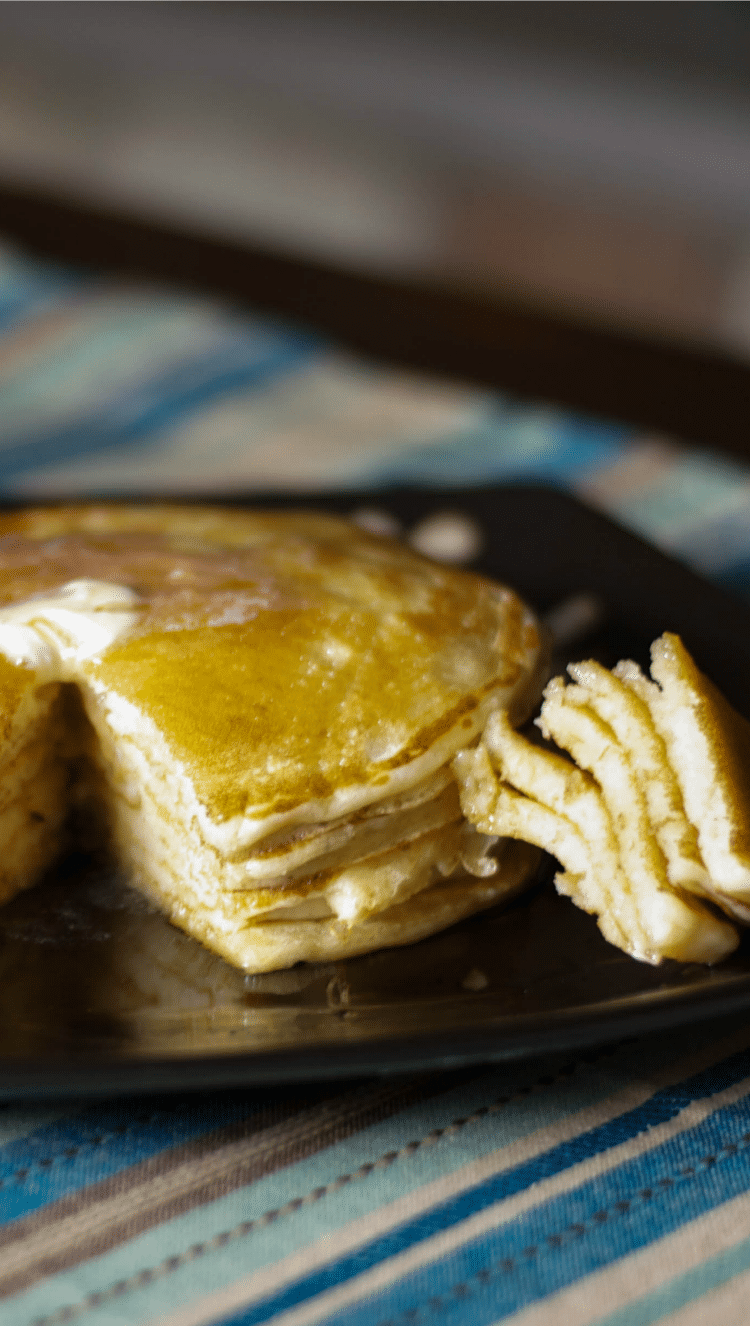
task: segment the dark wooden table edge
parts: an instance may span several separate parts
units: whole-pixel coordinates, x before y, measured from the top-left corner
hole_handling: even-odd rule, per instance
[[[526,303],[509,293],[471,291],[436,282],[369,274],[195,232],[84,201],[0,183],[0,234],[48,258],[219,294],[321,332],[344,346],[390,364],[447,375],[520,396],[549,401],[580,412],[621,422],[750,458],[750,362],[707,344],[687,343],[602,325]]]

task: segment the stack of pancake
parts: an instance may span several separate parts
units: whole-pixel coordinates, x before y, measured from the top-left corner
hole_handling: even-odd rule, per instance
[[[179,925],[237,966],[260,971],[410,942],[515,892],[527,880],[536,858],[534,849],[478,830],[463,818],[451,761],[480,736],[491,713],[502,709],[514,724],[526,717],[537,699],[543,661],[536,621],[512,590],[432,563],[407,549],[327,516],[189,507],[92,506],[21,511],[0,521],[0,695],[4,740],[0,753],[0,815],[8,819],[2,897],[33,882],[70,834],[97,829],[130,878]]]

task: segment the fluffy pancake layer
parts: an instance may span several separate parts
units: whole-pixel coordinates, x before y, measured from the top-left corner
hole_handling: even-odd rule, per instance
[[[75,686],[84,708],[62,742],[40,709],[36,728],[48,732],[48,803],[70,801],[71,768],[53,747],[90,745],[99,769],[98,785],[116,854],[142,888],[188,931],[248,970],[264,970],[310,956],[363,951],[372,945],[372,917],[390,913],[388,943],[423,932],[429,908],[400,912],[417,894],[434,897],[434,929],[491,902],[515,887],[534,855],[493,856],[494,841],[465,826],[450,765],[451,757],[477,738],[494,708],[522,718],[535,700],[542,654],[535,619],[510,590],[433,564],[406,549],[324,516],[178,508],[85,507],[21,513],[0,522],[0,562],[4,567],[0,637],[10,692],[22,677],[30,704],[42,705],[44,687]],[[0,753],[0,782],[11,787],[10,764]],[[34,724],[18,721],[31,757]],[[277,940],[259,942],[260,926]],[[441,894],[445,879],[463,882]],[[304,927],[293,942],[286,926]],[[51,770],[62,771],[59,790]]]
[[[574,761],[536,745],[512,730],[504,714],[493,714],[478,747],[459,753],[454,762],[466,816],[482,831],[512,836],[548,849],[564,868],[555,880],[559,891],[593,914],[606,938],[637,958],[657,963],[666,958],[698,962],[717,962],[736,947],[739,935],[713,904],[737,919],[750,920],[750,728],[699,671],[678,637],[667,633],[652,644],[652,681],[632,661],[621,662],[611,673],[593,660],[568,666],[574,685],[559,677],[549,682],[537,724]]]

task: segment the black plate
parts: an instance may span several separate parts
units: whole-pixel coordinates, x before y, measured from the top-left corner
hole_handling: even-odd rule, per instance
[[[750,1006],[750,945],[716,969],[669,963],[657,969],[635,962],[603,942],[593,921],[553,892],[549,861],[536,888],[509,908],[483,914],[410,948],[388,950],[344,962],[246,978],[176,930],[118,882],[79,858],[65,862],[43,883],[0,911],[0,1095],[52,1094],[278,1082],[498,1060],[590,1043]],[[570,649],[574,657],[596,656],[609,665],[625,655],[647,663],[649,641],[666,629],[678,631],[698,661],[742,712],[750,715],[750,606],[718,589],[571,498],[551,489],[503,488],[436,493],[412,490],[317,497],[305,504],[346,512],[380,506],[408,528],[436,511],[462,511],[478,522],[485,540],[479,568],[516,586],[541,612],[583,590],[594,593],[606,604],[606,617],[596,632]],[[278,505],[283,499],[265,497],[257,504]]]

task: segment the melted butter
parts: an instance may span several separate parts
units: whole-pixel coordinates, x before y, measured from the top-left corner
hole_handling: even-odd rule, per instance
[[[126,586],[81,578],[64,584],[54,595],[36,597],[0,609],[0,651],[12,662],[38,670],[54,668],[56,662],[79,662],[99,655],[134,626],[138,618],[139,595]]]

